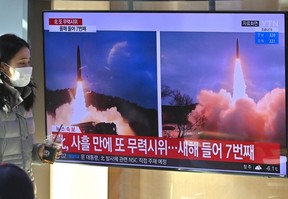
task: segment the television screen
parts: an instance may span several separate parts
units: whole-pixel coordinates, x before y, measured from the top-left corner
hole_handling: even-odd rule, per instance
[[[62,153],[59,162],[173,170],[231,173],[281,177],[287,177],[286,79],[285,75],[287,51],[286,31],[287,15],[283,12],[177,12],[67,11],[43,11],[43,38],[44,46],[46,133],[62,137]]]

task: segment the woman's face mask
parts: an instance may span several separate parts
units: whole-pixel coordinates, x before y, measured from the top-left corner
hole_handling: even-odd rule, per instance
[[[9,71],[10,75],[4,72],[4,73],[9,79],[11,85],[15,87],[24,87],[28,85],[31,79],[32,73],[32,68],[31,66],[15,68],[11,66],[6,63],[4,63],[5,65],[9,67]]]

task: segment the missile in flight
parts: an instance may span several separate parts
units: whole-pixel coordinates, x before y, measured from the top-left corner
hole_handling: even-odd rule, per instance
[[[82,68],[81,63],[80,48],[78,44],[77,49],[77,81],[82,81]]]
[[[239,49],[238,38],[236,41],[236,57],[238,60],[239,56]]]

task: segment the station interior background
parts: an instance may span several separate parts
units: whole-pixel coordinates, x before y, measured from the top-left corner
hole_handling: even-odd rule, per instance
[[[168,171],[94,166],[76,164],[56,163],[54,165],[34,166],[34,170],[37,184],[38,194],[38,199],[77,199],[81,198],[90,199],[181,199],[241,199],[245,198],[262,199],[286,199],[288,195],[288,179],[280,178],[268,178],[252,176],[223,174]],[[0,5],[1,9],[0,16],[0,34],[9,33],[14,33],[29,41],[32,47],[31,51],[32,57],[31,63],[34,67],[34,77],[38,87],[38,97],[34,110],[36,126],[36,142],[42,142],[45,138],[44,84],[43,57],[42,24],[42,10],[163,10],[220,11],[284,11],[288,10],[288,0],[209,0],[157,1],[129,0],[125,1],[117,0],[108,1],[90,0],[81,0],[83,1],[72,0],[0,0]]]

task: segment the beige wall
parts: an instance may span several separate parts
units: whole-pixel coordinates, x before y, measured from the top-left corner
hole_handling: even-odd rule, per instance
[[[109,1],[79,1],[75,0],[65,1],[54,1],[52,0],[51,8],[54,10],[109,10],[110,6],[110,5]],[[70,6],[67,6],[68,5]]]
[[[262,177],[218,174],[183,172],[136,169],[116,168],[112,166],[109,170],[109,199],[181,199],[240,199],[247,198],[260,199],[269,198],[286,199],[288,195],[288,180],[279,178],[266,178]],[[35,108],[36,120],[36,128],[38,129],[37,140],[42,142],[45,129],[44,120],[44,99],[42,51],[41,24],[39,21],[42,17],[38,14],[44,5],[45,10],[50,2],[44,0],[39,3],[33,1],[32,9],[34,18],[29,17],[29,38],[31,38],[32,44],[33,65],[37,67],[35,71],[39,90],[37,103]],[[281,9],[277,1],[265,0],[254,0],[252,1],[245,0],[241,1],[219,2],[218,7],[227,10],[236,10],[240,9],[249,10],[272,10]],[[50,170],[48,166],[42,167],[35,167],[36,179],[38,185],[39,199],[46,199],[50,198],[50,181],[49,176]],[[171,9],[180,9],[187,8],[193,10],[197,10],[208,9],[208,5],[202,1],[187,5],[179,2],[150,4],[138,4],[137,9],[154,9],[158,8]],[[105,8],[100,8],[98,2],[92,1],[79,1],[51,0],[53,9],[107,9]],[[116,9],[127,9],[126,4],[116,4],[116,2],[112,2],[111,8]],[[81,167],[70,171],[72,173],[81,173]],[[75,177],[75,182],[79,188],[84,185],[77,181],[77,177]],[[90,194],[86,192],[83,196],[84,199],[86,194]],[[78,191],[74,189],[69,192]]]
[[[149,170],[110,168],[110,174],[109,199],[192,199],[241,199],[245,198],[250,199],[287,199],[288,193],[288,179],[259,177],[252,176],[205,173],[182,172],[174,171]]]

